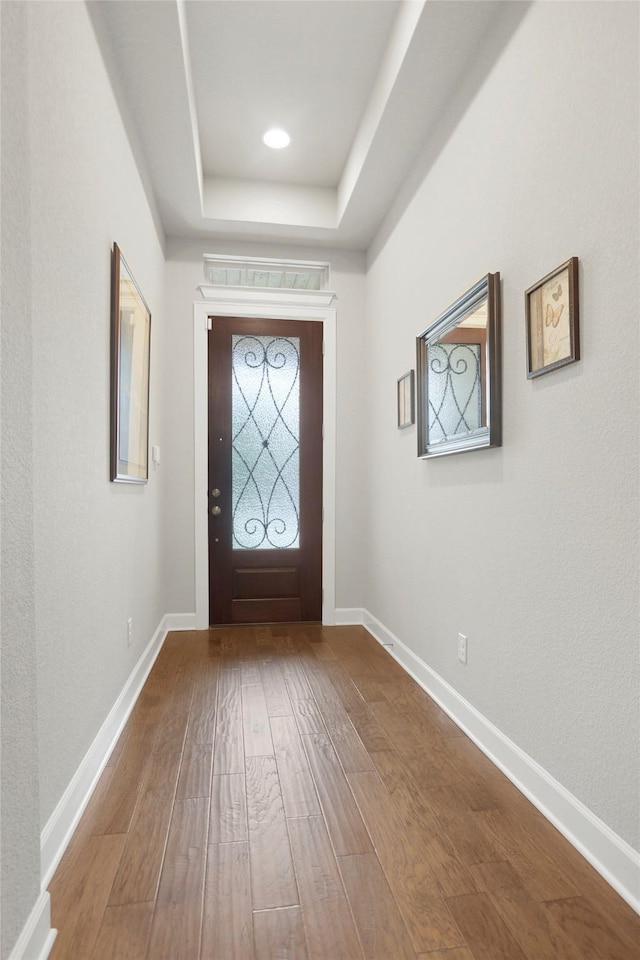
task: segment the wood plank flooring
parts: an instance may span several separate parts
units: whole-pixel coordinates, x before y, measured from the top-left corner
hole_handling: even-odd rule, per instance
[[[169,635],[51,884],[52,922],[59,932],[50,960],[483,960],[640,960],[640,919],[362,628],[312,624],[229,628]]]

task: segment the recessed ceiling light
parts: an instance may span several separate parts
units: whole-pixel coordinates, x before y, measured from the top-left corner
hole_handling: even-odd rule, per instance
[[[282,129],[278,128],[271,128],[263,135],[263,142],[268,146],[274,149],[281,149],[287,147],[290,142],[290,137],[288,133]]]

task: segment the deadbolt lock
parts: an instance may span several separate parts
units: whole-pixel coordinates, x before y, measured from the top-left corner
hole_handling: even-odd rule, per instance
[[[211,490],[211,496],[215,498],[219,497],[221,492],[219,488],[215,488]]]
[[[212,507],[211,512],[213,516],[219,516],[222,512],[220,506],[216,505]]]

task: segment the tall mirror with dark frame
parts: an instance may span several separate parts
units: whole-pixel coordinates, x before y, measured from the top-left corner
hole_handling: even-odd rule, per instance
[[[424,458],[501,445],[501,375],[500,324],[500,274],[486,275],[436,319],[417,339],[418,421],[418,456]]]

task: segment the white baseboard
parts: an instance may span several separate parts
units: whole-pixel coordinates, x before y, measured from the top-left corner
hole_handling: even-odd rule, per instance
[[[24,927],[10,955],[8,960],[47,960],[56,937],[58,931],[51,929],[50,910],[50,896],[47,891],[43,891],[38,898]]]
[[[47,960],[57,933],[50,925],[50,896],[46,889],[88,802],[113,748],[131,712],[168,632],[196,630],[196,614],[165,614],[152,638],[135,666],[124,687],[62,797],[41,833],[41,893],[8,960]]]
[[[621,838],[550,774],[496,727],[367,610],[362,610],[361,623],[465,732],[487,756],[569,841],[636,912],[640,912],[640,854]]]
[[[196,613],[181,613],[179,614],[167,614],[164,618],[164,625],[167,631],[194,631],[198,629],[196,622]]]
[[[365,611],[361,608],[337,608],[335,611],[335,625],[362,625]]]
[[[41,875],[42,891],[46,889],[88,802],[113,748],[130,714],[169,630],[186,630],[195,629],[195,614],[165,614],[152,638],[135,666],[124,687],[59,802],[41,833]]]

